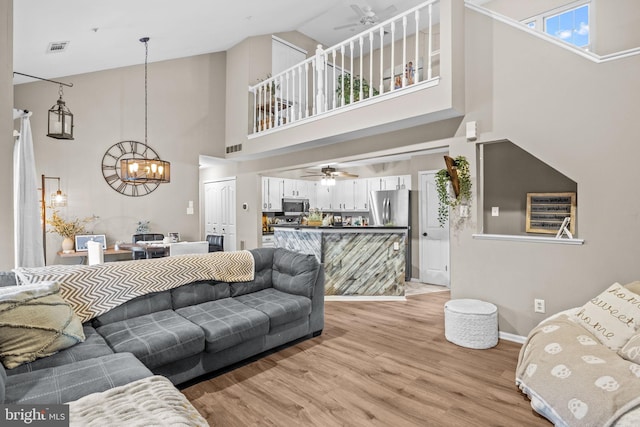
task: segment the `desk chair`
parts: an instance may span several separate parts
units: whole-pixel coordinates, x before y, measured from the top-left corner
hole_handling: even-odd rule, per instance
[[[208,235],[207,234],[206,239],[209,245],[208,251],[210,252],[223,251],[224,236],[222,235]]]
[[[207,253],[209,245],[207,241],[203,241],[199,242],[182,242],[174,243],[170,244],[169,251],[170,256],[178,255],[191,254],[198,254]]]
[[[164,234],[145,233],[143,234],[134,234],[132,237],[132,243],[136,243],[139,241],[162,241],[164,238]],[[134,260],[143,259],[147,258],[147,251],[142,248],[132,248],[132,256]],[[163,247],[156,250],[148,252],[151,258],[156,258],[161,257],[166,255]]]

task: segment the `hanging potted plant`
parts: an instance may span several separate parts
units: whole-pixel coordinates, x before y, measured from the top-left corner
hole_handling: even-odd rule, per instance
[[[435,176],[436,186],[439,201],[438,218],[441,227],[443,227],[449,216],[449,208],[461,205],[467,207],[471,200],[471,189],[472,187],[468,160],[463,156],[459,156],[454,159],[448,156],[444,156],[447,167],[438,171]],[[451,197],[449,190],[449,184],[450,182],[454,193]]]

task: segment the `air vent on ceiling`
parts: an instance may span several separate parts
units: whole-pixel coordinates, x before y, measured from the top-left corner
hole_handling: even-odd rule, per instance
[[[63,41],[61,42],[52,42],[48,45],[47,52],[50,53],[54,53],[61,52],[65,51],[68,45],[69,45],[69,41]]]

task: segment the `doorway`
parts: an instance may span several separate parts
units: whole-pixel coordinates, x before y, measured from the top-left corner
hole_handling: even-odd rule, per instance
[[[449,226],[448,219],[442,228],[438,220],[438,208],[439,204],[435,180],[436,170],[418,172],[419,186],[419,258],[420,282],[450,287],[450,273],[449,269],[450,255]]]
[[[218,181],[208,182],[204,184],[204,199],[205,235],[222,235],[224,239],[224,251],[236,251],[236,179],[230,179]]]

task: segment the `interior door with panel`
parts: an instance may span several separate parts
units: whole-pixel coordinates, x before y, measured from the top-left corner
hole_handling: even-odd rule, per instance
[[[449,225],[448,221],[441,228],[438,219],[438,208],[439,204],[435,180],[436,171],[419,172],[419,183],[420,187],[419,200],[419,222],[420,282],[445,286],[450,286],[450,279],[449,262],[450,258]]]
[[[236,250],[236,184],[235,180],[226,180],[222,181],[209,182],[204,184],[205,205],[205,236],[211,234],[224,236],[224,249],[229,251]]]

